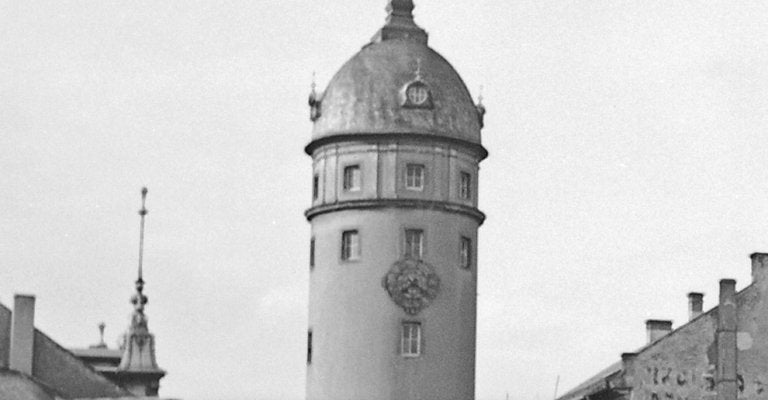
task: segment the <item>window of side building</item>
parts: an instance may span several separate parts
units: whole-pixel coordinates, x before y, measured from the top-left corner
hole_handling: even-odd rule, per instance
[[[342,232],[341,255],[341,259],[344,261],[350,261],[359,259],[360,255],[360,239],[359,234],[357,230],[350,230]]]
[[[424,244],[424,234],[423,230],[419,229],[406,229],[405,232],[404,255],[409,258],[420,260],[423,256]]]
[[[459,198],[467,200],[471,198],[471,175],[466,172],[460,172]]]
[[[418,357],[421,353],[421,324],[418,322],[413,322],[409,321],[404,323],[403,321],[401,333],[401,354],[406,357]]]
[[[460,239],[460,264],[461,268],[467,269],[471,269],[472,255],[472,241],[470,238],[462,236]]]
[[[352,165],[344,167],[343,182],[343,191],[357,191],[361,190],[361,179],[362,179],[360,167],[359,165]]]
[[[407,164],[405,174],[405,185],[406,189],[412,190],[416,190],[421,191],[424,187],[424,165],[418,164]]]

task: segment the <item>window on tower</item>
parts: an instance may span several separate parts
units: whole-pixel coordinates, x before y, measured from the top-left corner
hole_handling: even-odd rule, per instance
[[[459,197],[462,199],[471,199],[471,175],[466,172],[460,172],[460,176]]]
[[[425,83],[418,79],[407,84],[402,90],[403,97],[402,98],[402,107],[410,109],[429,109],[433,108],[433,104],[429,88]]]
[[[460,240],[460,264],[461,268],[468,269],[471,267],[472,245],[472,241],[470,238],[462,236]]]
[[[311,364],[312,360],[312,329],[308,330],[308,337],[307,356],[307,364]]]
[[[417,229],[405,229],[405,257],[420,260],[423,256],[423,249],[424,235],[423,230]]]
[[[413,190],[417,190],[421,191],[424,187],[424,166],[420,164],[407,164],[406,167],[405,181],[405,185],[406,189]]]
[[[313,268],[315,265],[315,239],[313,236],[310,241],[310,249],[309,258],[310,268]]]
[[[361,171],[359,165],[352,165],[344,168],[343,183],[343,187],[344,191],[359,191],[361,188]]]
[[[412,85],[407,88],[406,93],[408,102],[414,105],[420,106],[425,104],[429,97],[429,93],[425,85]]]
[[[312,196],[313,200],[317,200],[319,193],[319,177],[316,173],[313,177],[312,190]]]
[[[408,357],[415,357],[420,355],[421,351],[421,324],[418,322],[403,322],[402,326],[401,345],[401,355]]]
[[[342,232],[341,255],[341,260],[346,261],[357,260],[360,256],[360,241],[359,234],[357,230],[350,230]]]

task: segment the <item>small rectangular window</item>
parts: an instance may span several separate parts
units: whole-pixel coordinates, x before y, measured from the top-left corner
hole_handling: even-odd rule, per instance
[[[404,322],[402,325],[401,348],[401,355],[409,357],[415,357],[420,355],[421,335],[421,324],[418,322]]]
[[[315,238],[313,237],[310,242],[310,251],[309,256],[310,268],[313,268],[315,265]]]
[[[460,172],[460,178],[459,197],[462,199],[471,199],[471,174],[464,172]]]
[[[359,235],[357,230],[351,230],[349,231],[343,231],[342,236],[341,257],[343,261],[355,260],[359,259],[360,255],[360,240]]]
[[[424,184],[424,166],[419,164],[406,164],[406,170],[405,185],[406,189],[413,190],[423,190]]]
[[[307,364],[311,364],[312,360],[312,329],[308,330],[308,337],[307,356]]]
[[[343,187],[344,191],[359,191],[361,188],[361,171],[359,165],[352,165],[344,168],[343,183]]]
[[[468,269],[471,267],[472,241],[470,238],[461,236],[460,245],[460,264],[461,268]]]
[[[313,178],[312,189],[312,196],[313,200],[317,200],[319,193],[319,176],[314,174]]]
[[[405,229],[405,257],[421,260],[423,256],[423,244],[424,238],[423,230],[413,229]]]

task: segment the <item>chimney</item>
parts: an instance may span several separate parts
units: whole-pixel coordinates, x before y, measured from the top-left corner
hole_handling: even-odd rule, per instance
[[[766,270],[768,266],[768,254],[764,253],[754,253],[749,256],[752,262],[752,276],[753,282],[757,282],[763,280],[766,274]]]
[[[9,364],[9,368],[28,375],[32,376],[33,345],[34,341],[34,319],[35,297],[31,295],[23,295],[17,294],[14,298],[14,307],[12,315]]]
[[[616,384],[616,388],[620,390],[625,388],[629,388],[633,387],[633,377],[636,376],[635,371],[635,361],[637,357],[637,353],[621,353],[621,373],[619,376],[619,380]]]
[[[646,320],[646,326],[648,339],[648,343],[654,342],[669,333],[672,329],[672,321],[668,320]]]
[[[735,296],[735,280],[729,279],[724,279],[720,281],[720,289],[718,311],[718,322],[716,334],[717,352],[716,386],[717,400],[737,400],[738,391],[737,382],[737,366],[736,362],[737,346],[736,342],[737,320],[737,306]]]
[[[689,321],[694,319],[703,313],[703,293],[693,292],[688,293],[689,315]]]

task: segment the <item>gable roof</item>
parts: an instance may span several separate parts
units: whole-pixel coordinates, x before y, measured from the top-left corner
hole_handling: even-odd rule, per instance
[[[7,369],[8,364],[7,351],[0,353],[0,367],[12,374],[16,374],[25,377],[27,381],[35,382],[38,386],[43,385],[63,398],[115,398],[131,396],[130,392],[112,382],[92,367],[38,329],[34,328],[33,362],[34,368],[31,376]],[[24,393],[27,398],[34,399],[32,392],[39,398],[45,399],[43,392],[31,390],[29,385],[22,384],[18,377],[4,379],[10,387],[14,387],[18,393]],[[0,315],[9,318],[0,318],[0,340],[9,335],[12,311],[0,302]],[[0,391],[0,399],[6,399]]]
[[[624,363],[620,361],[611,365],[564,394],[557,398],[557,400],[576,400],[595,395],[602,392],[617,389],[620,382],[615,378],[620,378],[624,370]],[[629,354],[639,355],[673,338],[679,332],[702,318],[710,317],[717,312],[719,305],[718,305],[688,321],[660,338],[643,346],[634,352]],[[736,299],[743,297],[752,292],[755,285],[751,284],[736,294],[735,295]]]
[[[30,376],[11,370],[4,369],[0,371],[0,399],[7,400],[54,400],[59,398],[61,394],[46,386]]]

